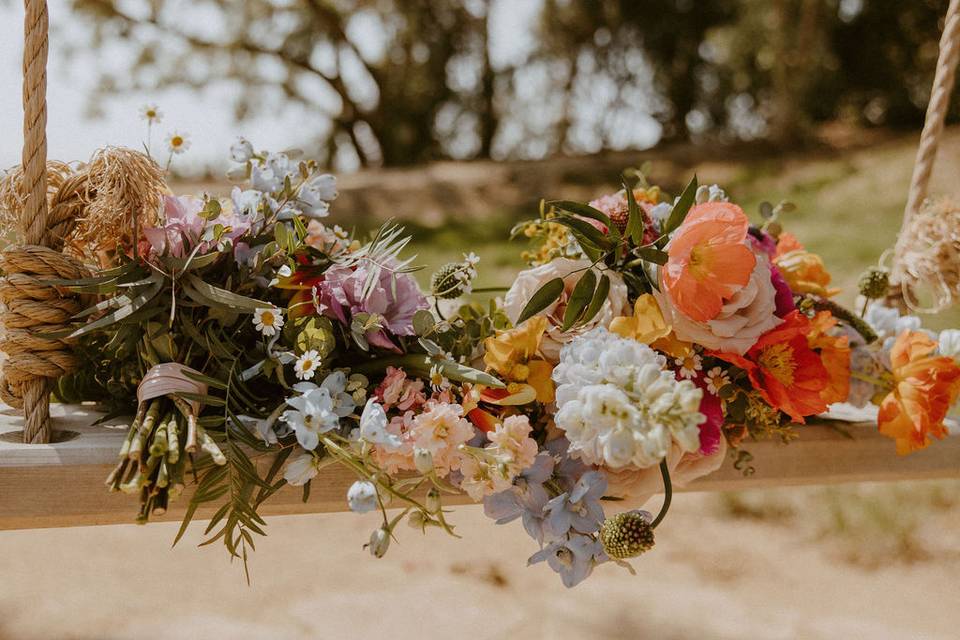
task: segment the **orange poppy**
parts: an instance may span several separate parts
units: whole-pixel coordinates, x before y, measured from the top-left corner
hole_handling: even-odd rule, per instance
[[[725,301],[746,285],[756,264],[756,257],[745,241],[749,227],[749,221],[740,206],[725,202],[708,202],[691,208],[686,218],[668,245],[668,259],[662,270],[662,280],[673,304],[685,315],[697,322],[705,322],[714,318],[719,314]]]
[[[960,392],[960,367],[952,358],[945,356],[936,356],[937,343],[924,333],[915,331],[904,331],[897,338],[890,353],[894,387],[882,401],[878,417],[879,431],[885,435],[895,439],[898,454],[904,455],[930,445],[930,435],[941,440],[947,433],[943,423],[947,413]]]
[[[715,356],[745,370],[748,374],[752,385],[770,405],[789,415],[795,422],[803,423],[805,417],[826,411],[827,405],[823,398],[824,392],[828,387],[830,376],[820,356],[810,348],[807,339],[812,330],[810,320],[796,310],[785,317],[783,323],[760,337],[756,344],[743,356],[731,353],[710,352]]]
[[[809,293],[826,297],[832,296],[839,293],[839,289],[829,287],[831,277],[824,264],[822,258],[818,255],[802,249],[798,249],[783,253],[779,253],[780,245],[778,245],[778,254],[773,263],[778,269],[793,293]]]
[[[821,394],[824,401],[829,404],[845,401],[848,397],[850,385],[851,351],[849,345],[849,337],[845,335],[839,336],[830,333],[839,322],[829,311],[820,311],[811,321],[811,332],[808,336],[808,345],[820,354],[821,360],[827,371],[829,377],[827,386]]]

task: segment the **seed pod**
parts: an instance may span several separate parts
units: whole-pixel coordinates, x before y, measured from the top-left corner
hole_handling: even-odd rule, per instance
[[[861,294],[868,299],[877,299],[885,297],[889,290],[889,271],[883,267],[874,266],[866,270],[861,276],[858,283],[858,287]]]
[[[452,262],[444,265],[434,273],[431,279],[431,294],[437,298],[442,299],[455,299],[461,296],[464,292],[466,278],[464,278],[466,264],[459,262]]]
[[[615,559],[625,559],[638,556],[652,548],[654,544],[654,532],[650,524],[649,514],[641,511],[630,511],[617,514],[605,520],[601,526],[600,535],[600,540],[607,555]]]

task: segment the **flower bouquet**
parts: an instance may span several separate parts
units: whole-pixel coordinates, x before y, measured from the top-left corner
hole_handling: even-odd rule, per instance
[[[674,199],[634,171],[622,190],[588,203],[544,201],[537,219],[517,225],[512,235],[529,240],[528,264],[501,298],[482,305],[471,297],[479,261],[473,253],[436,271],[426,292],[418,286],[402,228],[388,223],[369,236],[322,223],[337,193],[334,178],[291,154],[259,152],[243,139],[230,150],[238,185],[228,198],[179,196],[170,193],[155,162],[137,153],[139,208],[111,207],[80,223],[67,243],[92,266],[93,276],[54,283],[90,300],[73,325],[53,337],[74,340],[86,366],[60,380],[56,395],[63,401],[99,400],[115,415],[135,415],[107,485],[140,498],[139,522],[162,512],[189,485],[194,485],[178,541],[201,506],[214,508],[205,534],[243,561],[266,525],[257,508],[285,485],[302,486],[305,501],[321,468],[338,464],[357,478],[344,497],[351,511],[383,514],[366,546],[379,558],[397,537],[399,523],[455,534],[447,506],[454,495],[469,495],[498,525],[518,520],[533,540],[530,563],[545,562],[573,587],[603,563],[621,564],[651,548],[669,504],[671,487],[716,470],[727,457],[749,474],[748,442],[771,437],[788,442],[806,420],[841,402],[879,404],[879,427],[905,454],[945,435],[944,420],[960,394],[960,332],[924,333],[917,320],[883,304],[888,289],[885,271],[874,269],[861,282],[860,314],[838,306],[823,262],[781,227],[792,205],[763,205],[757,225],[718,187],[691,183]],[[663,488],[667,495],[658,515],[619,505],[641,503]],[[180,134],[170,154],[182,152],[186,138]]]

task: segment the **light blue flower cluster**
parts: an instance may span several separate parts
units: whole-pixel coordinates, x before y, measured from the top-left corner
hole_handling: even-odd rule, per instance
[[[597,538],[604,516],[601,500],[607,487],[606,476],[567,456],[567,439],[559,439],[546,444],[546,451],[537,455],[534,464],[517,476],[511,488],[489,496],[484,501],[484,513],[498,524],[505,524],[520,518],[527,533],[540,544],[541,549],[529,558],[528,565],[544,561],[561,576],[564,585],[569,588],[579,584],[591,574],[594,567],[609,560]]]

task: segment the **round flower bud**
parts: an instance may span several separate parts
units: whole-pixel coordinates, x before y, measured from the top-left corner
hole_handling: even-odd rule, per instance
[[[425,515],[420,511],[412,511],[407,518],[407,524],[412,528],[417,530],[424,531],[430,522]]]
[[[865,297],[869,299],[878,299],[886,296],[889,289],[889,271],[883,267],[873,266],[863,273],[859,281],[858,285],[860,293]]]
[[[622,206],[617,207],[610,211],[608,215],[611,221],[621,234],[625,233],[629,220],[629,210],[626,204]]]
[[[463,275],[465,267],[464,263],[452,262],[444,265],[437,271],[433,275],[431,279],[431,294],[440,299],[455,299],[461,296],[465,291],[465,279]]]
[[[418,471],[422,474],[429,474],[433,469],[433,457],[431,452],[427,449],[417,447],[414,450],[414,463]]]
[[[378,558],[382,558],[388,550],[390,542],[390,531],[383,526],[372,533],[369,542],[365,547],[369,547],[371,554]]]
[[[654,531],[650,525],[649,514],[637,510],[617,514],[605,520],[600,528],[600,540],[607,555],[615,559],[621,560],[638,556],[652,548],[654,544]]]

